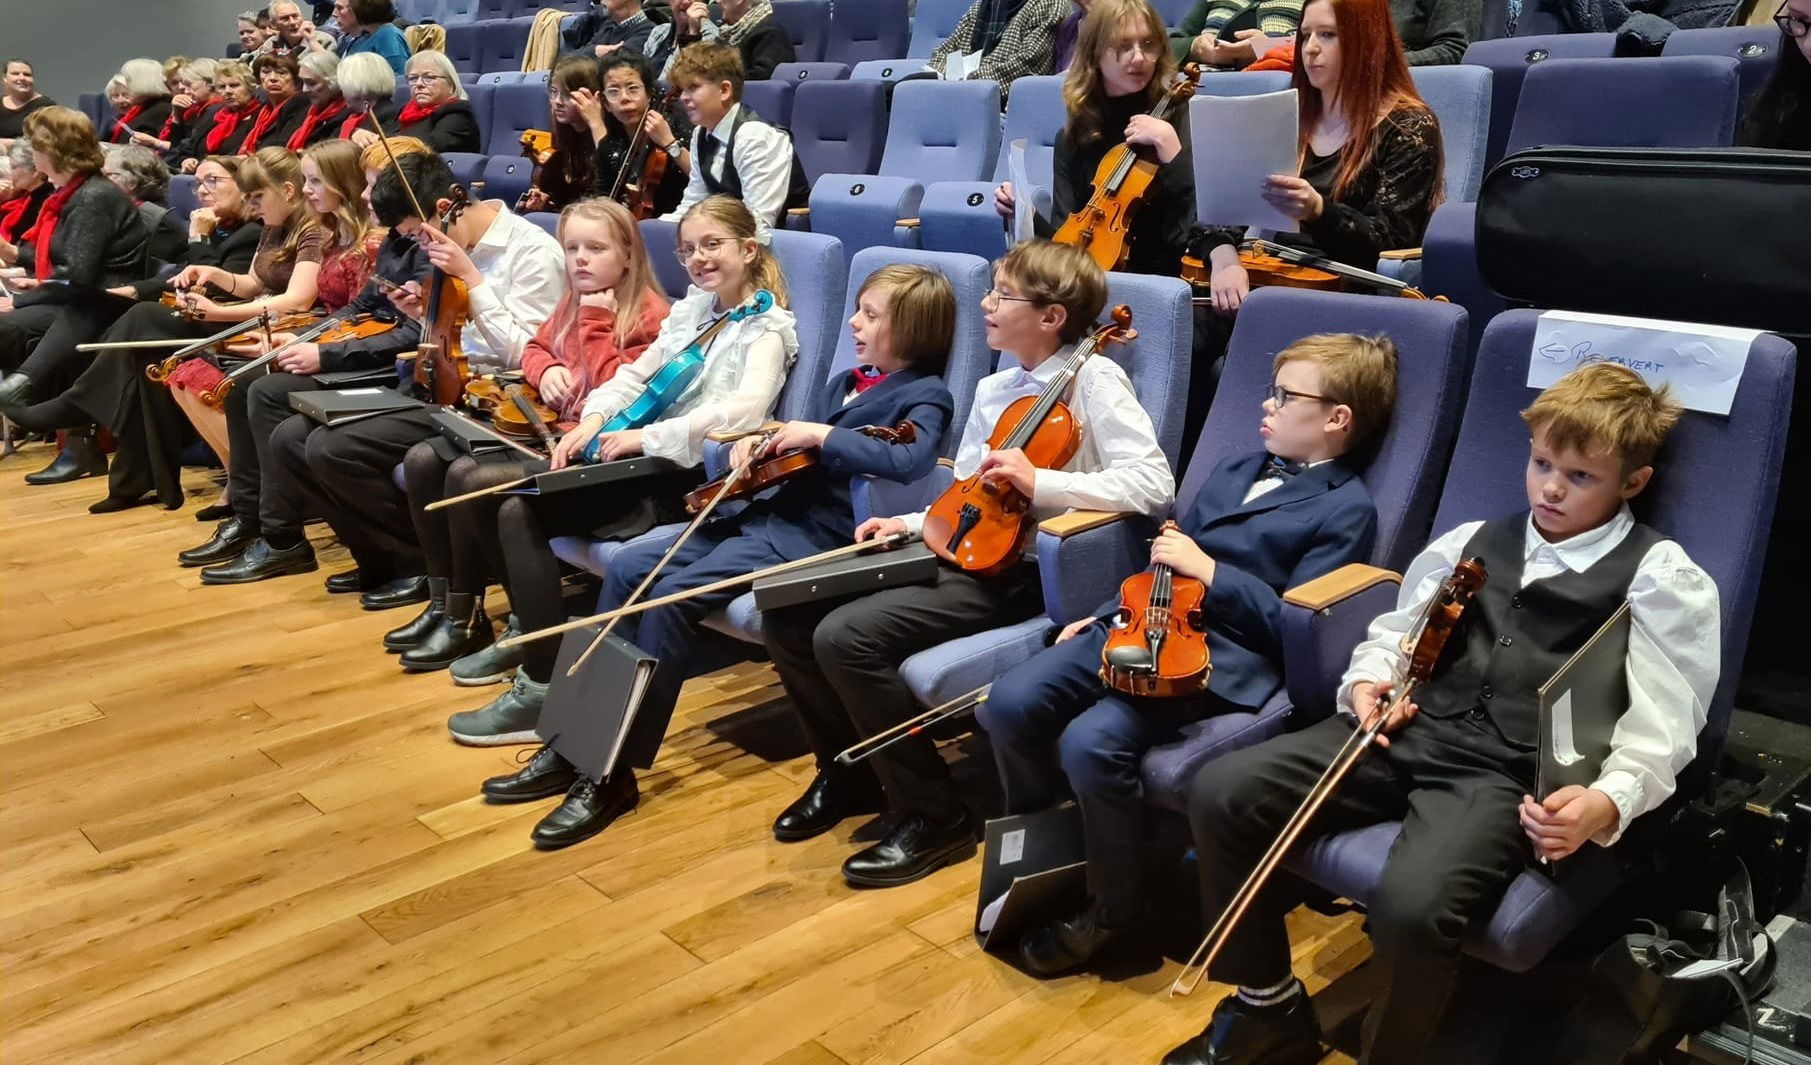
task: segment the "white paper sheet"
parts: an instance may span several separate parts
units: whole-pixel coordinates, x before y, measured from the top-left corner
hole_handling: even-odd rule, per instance
[[[1014,244],[1036,237],[1035,227],[1036,209],[1032,202],[1031,185],[1028,178],[1025,160],[1028,140],[1021,138],[1010,142],[1008,163],[1009,177],[1015,197],[1012,225]]]
[[[1728,415],[1752,342],[1762,331],[1744,328],[1565,311],[1547,311],[1540,316],[1532,343],[1527,386],[1543,389],[1580,366],[1608,361],[1632,368],[1653,386],[1671,384],[1678,402],[1689,409],[1721,415]]]
[[[945,58],[944,80],[957,81],[968,80],[979,68],[983,54],[979,49],[970,53],[952,53]]]
[[[1295,89],[1246,97],[1195,96],[1190,103],[1189,119],[1195,175],[1197,220],[1207,226],[1244,226],[1294,233],[1299,224],[1267,203],[1261,195],[1266,179],[1273,174],[1296,174],[1298,103]]]

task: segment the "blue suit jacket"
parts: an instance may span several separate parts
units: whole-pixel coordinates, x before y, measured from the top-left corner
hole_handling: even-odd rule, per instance
[[[925,476],[933,469],[954,412],[954,401],[942,378],[908,369],[898,371],[844,404],[851,380],[847,371],[836,372],[819,392],[811,412],[814,419],[833,427],[822,448],[820,466],[783,483],[770,495],[760,497],[738,516],[744,534],[763,535],[783,558],[799,558],[851,543],[855,527],[850,483],[855,476],[873,476],[907,484]],[[855,431],[866,426],[892,427],[903,421],[911,421],[917,433],[912,444],[892,444]]]
[[[1211,474],[1178,524],[1215,562],[1215,573],[1203,610],[1212,667],[1208,691],[1229,702],[1256,709],[1282,687],[1281,595],[1285,590],[1350,563],[1368,561],[1376,534],[1376,508],[1356,471],[1341,458],[1305,470],[1248,504],[1242,502],[1269,456],[1263,451],[1224,460]]]

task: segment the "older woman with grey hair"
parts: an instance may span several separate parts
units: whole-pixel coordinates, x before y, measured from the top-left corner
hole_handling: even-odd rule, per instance
[[[300,92],[310,100],[305,118],[285,146],[298,152],[316,143],[338,137],[340,127],[348,111],[348,105],[338,78],[340,58],[333,52],[310,51],[302,54],[299,60]]]
[[[342,57],[339,68],[339,84],[348,105],[348,114],[340,129],[339,136],[354,140],[362,149],[377,138],[367,114],[375,114],[379,128],[393,129],[397,108],[395,102],[397,80],[385,59],[376,53],[364,52]]]
[[[181,257],[187,245],[186,234],[179,220],[170,213],[166,203],[171,176],[166,166],[150,148],[134,144],[108,151],[101,173],[133,200],[149,235],[147,250],[153,260],[171,262]]]
[[[45,175],[35,168],[30,142],[21,137],[11,142],[7,152],[8,169],[5,177],[0,178],[0,266],[16,265],[20,257],[19,245],[36,224],[43,204],[56,191]]]
[[[120,144],[130,143],[133,130],[155,135],[161,131],[171,111],[170,99],[164,80],[163,64],[156,59],[136,58],[127,61],[109,83],[109,96],[115,102],[116,114],[103,141]]]
[[[450,60],[442,51],[426,50],[412,55],[406,67],[410,99],[398,114],[394,134],[418,138],[440,154],[452,152],[476,153],[481,151],[480,134],[468,96]]]
[[[135,130],[130,135],[131,143],[146,147],[168,158],[202,131],[211,128],[221,103],[213,84],[218,63],[209,57],[184,61],[173,76],[176,90],[171,99],[171,112],[161,130],[155,135]]]

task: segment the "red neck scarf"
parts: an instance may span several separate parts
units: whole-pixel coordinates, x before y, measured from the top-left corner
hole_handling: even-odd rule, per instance
[[[131,129],[130,125],[143,111],[145,107],[141,104],[134,104],[128,111],[117,120],[113,128],[110,141],[114,143],[124,143],[130,140]]]
[[[260,140],[272,127],[289,100],[285,100],[280,104],[273,101],[263,106],[256,122],[241,146],[238,154],[249,155],[256,151]]]
[[[49,280],[53,269],[51,254],[52,239],[61,211],[74,194],[92,174],[85,172],[73,176],[69,182],[45,201],[32,237],[35,253],[35,276],[40,281]]]
[[[16,196],[0,205],[0,239],[12,243],[17,243],[17,232],[19,224],[30,206],[32,196],[28,193]]]
[[[370,128],[367,124],[366,112],[360,112],[349,115],[344,121],[340,127],[338,134],[339,139],[351,139],[352,133],[361,128]]]
[[[208,154],[218,154],[237,128],[241,120],[257,112],[260,105],[253,101],[237,108],[223,105],[216,114],[214,127],[208,134],[205,140],[205,146]]]
[[[402,108],[398,116],[399,127],[405,127],[413,125],[427,118],[457,97],[453,97],[433,105],[423,105],[412,100]]]
[[[183,111],[178,115],[177,111],[173,108],[159,135],[159,139],[169,143],[177,121],[187,124],[193,124],[202,114],[208,106],[215,102],[214,97],[203,100]]]
[[[303,124],[287,143],[289,150],[300,152],[308,145],[310,137],[317,127],[332,122],[347,109],[347,102],[341,97],[323,109],[318,105],[311,105]]]

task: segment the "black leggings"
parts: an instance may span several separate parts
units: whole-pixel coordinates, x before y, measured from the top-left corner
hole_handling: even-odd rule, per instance
[[[404,477],[412,521],[425,556],[428,576],[448,578],[450,592],[480,594],[491,582],[501,580],[505,573],[503,552],[496,533],[498,513],[507,496],[500,494],[483,497],[433,512],[426,509],[429,503],[516,480],[547,465],[513,451],[495,452],[476,458],[460,451],[447,440],[436,438],[417,443],[404,457]]]

